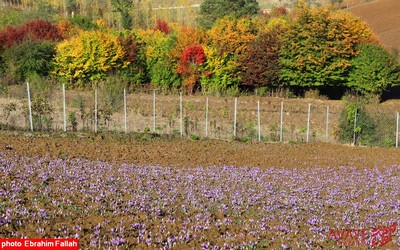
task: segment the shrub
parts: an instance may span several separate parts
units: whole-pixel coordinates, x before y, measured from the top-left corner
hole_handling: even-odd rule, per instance
[[[349,103],[346,107],[341,113],[339,120],[339,140],[346,143],[350,143],[354,141],[355,144],[371,146],[375,144],[377,140],[376,131],[377,133],[377,125],[373,118],[366,112],[363,104],[359,103]]]
[[[55,54],[55,46],[53,42],[47,41],[37,41],[27,40],[16,46],[9,48],[5,49],[2,56],[3,58],[3,71],[6,72],[9,77],[15,81],[23,81],[33,75],[46,76],[50,73],[53,68],[52,60]]]

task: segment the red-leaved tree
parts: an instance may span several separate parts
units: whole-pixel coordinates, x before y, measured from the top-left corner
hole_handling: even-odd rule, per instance
[[[50,22],[45,20],[37,19],[39,20],[33,20],[26,23],[25,26],[27,35],[34,40],[44,40],[57,41],[62,40],[61,32],[59,31],[58,27],[54,25]]]
[[[39,20],[33,20],[28,22],[21,26],[17,27],[7,27],[0,31],[0,47],[12,47],[16,45],[20,44],[27,39],[30,39],[34,41],[41,41],[45,40],[56,41],[62,40],[62,36],[61,33],[57,27],[48,21],[37,19]]]
[[[262,87],[266,87],[271,88],[278,87],[279,73],[281,67],[279,63],[279,52],[281,45],[279,37],[281,30],[275,29],[260,35],[250,46],[247,57],[242,58],[240,66],[242,84],[242,88],[249,90],[253,90]]]
[[[168,34],[172,31],[171,30],[167,22],[163,20],[159,19],[158,19],[156,24],[156,28],[155,26],[154,30],[158,30],[166,34]]]
[[[181,76],[183,80],[184,89],[187,93],[192,94],[194,93],[199,84],[200,75],[200,66],[205,62],[206,58],[204,51],[201,45],[197,44],[192,44],[185,49],[181,55],[178,64],[178,72]]]
[[[11,47],[16,45],[17,44],[21,44],[25,37],[25,31],[19,28],[8,27],[0,31],[0,47]]]

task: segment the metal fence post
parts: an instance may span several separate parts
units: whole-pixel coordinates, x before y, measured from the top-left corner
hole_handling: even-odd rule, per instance
[[[309,102],[308,107],[308,112],[307,125],[307,129],[306,140],[307,144],[309,142],[309,138],[310,124],[310,111],[311,105]]]
[[[356,145],[356,136],[357,120],[357,108],[355,111],[354,123],[353,136],[353,145]]]
[[[280,141],[282,144],[283,140],[283,102],[281,102],[280,118]]]
[[[180,94],[180,136],[183,137],[183,107],[182,92]]]
[[[156,130],[156,90],[153,90],[153,132],[157,131]]]
[[[126,89],[124,88],[123,98],[124,104],[124,132],[127,133],[127,104]]]
[[[399,134],[399,112],[397,112],[396,115],[396,148],[398,148]]]
[[[328,142],[328,133],[329,119],[329,106],[327,106],[326,117],[326,132],[325,136],[326,138],[326,142]]]
[[[205,134],[207,138],[208,136],[208,110],[209,106],[208,108],[209,102],[208,97],[206,97],[206,104],[205,119]]]
[[[262,141],[261,140],[261,126],[260,111],[260,101],[258,101],[257,104],[257,116],[258,132],[258,142]]]
[[[97,133],[97,126],[98,120],[97,122],[98,114],[98,103],[97,105],[98,98],[97,87],[96,85],[95,92],[95,112],[94,116],[95,114],[94,121],[95,121],[94,124],[95,122],[94,127],[95,133]]]
[[[33,124],[32,113],[31,102],[30,89],[29,82],[27,82],[27,87],[28,103],[29,115],[30,129],[32,133],[33,131]]]
[[[235,138],[236,136],[236,131],[237,115],[237,98],[235,98],[234,101],[234,127],[233,134]]]
[[[62,85],[63,102],[63,131],[66,132],[66,97],[65,88],[65,84]]]

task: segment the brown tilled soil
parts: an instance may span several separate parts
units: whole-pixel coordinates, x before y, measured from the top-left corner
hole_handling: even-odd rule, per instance
[[[262,143],[246,143],[234,141],[210,140],[191,141],[187,139],[172,138],[161,138],[142,140],[124,137],[118,137],[107,134],[98,135],[86,134],[52,135],[51,138],[41,134],[11,134],[1,133],[0,138],[0,151],[25,156],[43,156],[47,155],[56,158],[83,158],[91,160],[102,160],[112,162],[151,164],[186,166],[230,165],[234,166],[287,167],[299,167],[310,166],[321,167],[334,166],[379,167],[400,163],[400,152],[394,148],[390,149],[362,147],[352,147],[348,145],[325,143],[296,144]]]
[[[400,51],[400,25],[399,27],[400,19],[400,0],[377,0],[371,2],[353,7],[348,9],[349,12],[359,17],[369,25],[378,37],[381,42],[389,49],[393,51]]]

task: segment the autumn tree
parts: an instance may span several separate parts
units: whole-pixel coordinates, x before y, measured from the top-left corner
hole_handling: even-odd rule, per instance
[[[55,46],[54,42],[62,39],[62,36],[57,27],[48,21],[38,19],[29,21],[19,26],[13,27],[10,26],[0,31],[0,66],[2,69],[3,75],[7,74],[9,81],[16,82],[23,81],[28,77],[34,75],[43,76],[47,76],[52,69],[52,59],[55,53]]]
[[[277,6],[279,7],[272,8],[271,13],[270,12],[269,17],[275,18],[284,16],[289,14],[289,12],[287,8],[283,6]]]
[[[12,27],[8,27],[0,31],[0,47],[4,48],[7,47],[11,47],[21,43],[24,41],[26,35],[25,30]]]
[[[255,0],[206,0],[201,3],[200,8],[198,22],[201,26],[207,29],[211,28],[217,19],[222,18],[229,15],[232,15],[237,18],[248,17],[254,16],[258,14],[260,9],[257,1]]]
[[[62,39],[61,33],[59,31],[57,26],[48,21],[40,19],[36,20],[28,21],[22,28],[26,28],[26,36],[29,36],[30,39],[37,40],[41,40],[58,41]]]
[[[158,30],[168,35],[171,31],[171,29],[166,21],[159,19],[157,19],[156,25],[154,29],[157,30]]]
[[[14,27],[10,26],[0,31],[0,46],[5,47],[11,47],[19,44],[23,42],[24,40],[29,39],[35,41],[47,40],[50,41],[57,41],[62,40],[62,36],[56,25],[54,25],[48,21],[39,19],[37,20],[31,20],[20,26]]]
[[[346,81],[352,58],[357,55],[358,51],[357,46],[362,43],[373,40],[373,34],[366,24],[355,18],[349,14],[342,12],[334,12],[330,9],[326,8],[317,8],[311,9],[304,5],[299,5],[295,11],[295,17],[289,25],[288,30],[284,33],[282,47],[280,55],[280,62],[282,66],[281,75],[281,79],[286,85],[294,87],[306,89],[317,89],[333,87],[343,87]]]
[[[364,95],[376,95],[380,97],[383,91],[384,91],[391,87],[400,83],[400,68],[395,56],[387,51],[382,47],[376,44],[369,43],[359,45],[360,54],[351,61],[351,68],[348,80],[347,86],[352,89]]]
[[[116,70],[121,80],[125,81],[132,85],[136,85],[141,84],[148,81],[148,77],[146,71],[146,64],[145,57],[143,53],[143,48],[144,44],[139,41],[136,36],[128,33],[129,34],[122,34],[118,36],[118,42],[121,46],[124,52],[124,56],[122,60],[127,64],[127,67],[118,68]]]
[[[183,80],[183,85],[185,90],[188,94],[192,94],[196,91],[199,86],[200,82],[199,82],[201,74],[200,66],[205,62],[206,57],[203,49],[201,45],[197,44],[192,44],[185,49],[182,54],[179,61],[178,68],[178,73],[182,76]]]
[[[218,20],[215,24],[211,29],[207,31],[208,44],[217,48],[220,53],[229,54],[233,56],[241,56],[246,54],[249,46],[258,34],[260,26],[258,25],[257,20],[253,20],[246,18],[237,19],[233,16],[229,16],[222,19]]]
[[[204,48],[207,59],[203,66],[204,68],[204,72],[201,79],[202,90],[205,92],[219,93],[228,91],[232,94],[238,93],[240,78],[240,72],[239,67],[241,58],[246,57],[251,43],[256,37],[259,31],[260,25],[258,25],[258,20],[253,20],[244,18],[238,19],[231,16],[218,20],[212,28],[208,30],[205,43],[208,44]]]
[[[273,88],[278,86],[280,77],[279,73],[281,66],[279,63],[279,54],[281,46],[279,35],[284,32],[284,28],[278,28],[262,33],[251,43],[247,56],[242,58],[240,66],[241,74],[241,84],[243,89],[248,90],[253,90],[262,87]]]
[[[81,31],[80,35],[65,41],[57,45],[57,53],[54,60],[56,69],[55,72],[58,76],[67,80],[73,85],[80,83],[84,83],[88,81],[97,81],[104,78],[112,71],[118,68],[125,67],[130,63],[124,61],[125,56],[124,49],[118,41],[118,38],[106,31]]]
[[[237,60],[233,60],[232,56],[228,54],[220,53],[217,48],[210,46],[203,47],[206,58],[206,62],[202,66],[202,72],[200,81],[201,85],[201,89],[203,93],[212,94],[225,94],[234,95],[239,92],[239,87],[240,79],[238,69],[239,63]]]

